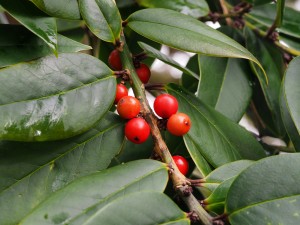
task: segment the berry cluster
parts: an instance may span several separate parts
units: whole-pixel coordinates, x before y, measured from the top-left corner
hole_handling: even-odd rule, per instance
[[[146,141],[150,134],[150,127],[144,118],[140,117],[141,106],[140,101],[136,98],[128,95],[128,91],[123,81],[119,84],[117,84],[115,102],[117,105],[117,111],[122,118],[130,120],[125,124],[125,135],[132,143],[140,144]],[[176,98],[169,94],[161,94],[155,99],[153,107],[156,114],[164,120],[167,121],[166,128],[172,135],[181,136],[187,133],[191,126],[190,118],[185,113],[177,113],[178,109],[178,102]],[[149,67],[145,64],[138,62],[134,62],[136,72],[142,83],[148,83],[151,73]],[[118,50],[113,50],[109,56],[108,60],[109,64],[113,69],[122,70],[122,64]],[[181,156],[173,156],[173,159],[181,173],[185,175],[187,174],[189,168],[187,160]]]

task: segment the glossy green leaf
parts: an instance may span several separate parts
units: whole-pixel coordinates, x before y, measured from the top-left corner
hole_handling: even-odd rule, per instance
[[[105,207],[100,210],[92,217],[83,224],[86,225],[93,225],[104,224],[108,225],[121,224],[127,225],[138,224],[148,225],[159,224],[189,225],[190,221],[187,217],[186,213],[180,210],[180,208],[168,197],[165,194],[157,192],[138,192],[118,199],[112,202]]]
[[[11,65],[19,62],[32,60],[52,53],[52,51],[47,44],[35,35],[22,26],[6,25],[0,25],[0,33],[4,33],[7,35],[0,35],[0,42],[1,43],[0,50],[0,67]],[[91,47],[72,40],[59,34],[58,34],[57,38],[58,45],[58,49],[57,49],[59,53],[74,52],[91,49]]]
[[[162,0],[164,1],[158,0],[137,0],[138,4],[144,7],[153,8],[164,8],[178,11],[184,14],[186,14],[195,18],[200,18],[198,17],[206,16],[209,12],[209,8],[207,2],[204,0],[191,0],[187,1],[183,0]]]
[[[289,135],[296,149],[296,150],[300,151],[300,107],[299,101],[300,95],[299,87],[298,85],[300,81],[299,74],[300,64],[299,66],[300,56],[291,61],[287,70],[286,71],[282,84],[282,99],[281,103],[282,107],[282,112],[286,115],[283,115],[285,119],[284,121]]]
[[[78,134],[87,130],[95,124],[108,111],[114,100],[116,81],[112,71],[103,63],[97,59],[85,54],[71,54],[63,53],[57,58],[54,56],[49,56],[27,63],[23,63],[8,67],[0,70],[0,139],[5,140],[32,141],[40,141],[64,139]],[[109,95],[106,93],[114,93]]]
[[[248,167],[237,177],[231,186],[227,196],[226,205],[226,211],[229,216],[229,220],[232,225],[238,225],[242,224],[246,225],[255,224],[278,224],[293,225],[299,223],[300,207],[300,180],[298,179],[300,166],[300,154],[296,153],[270,157],[261,160]]]
[[[76,180],[52,195],[38,206],[31,212],[19,223],[20,225],[33,224],[70,224],[74,225],[79,224],[81,225],[91,218],[97,216],[97,212],[103,210],[118,198],[133,193],[143,191],[155,191],[162,192],[166,185],[168,178],[168,170],[166,165],[157,161],[151,160],[140,160],[138,161],[134,161],[89,175]],[[124,208],[128,214],[131,210],[128,206]],[[139,203],[146,205],[144,201]]]
[[[281,51],[277,49],[272,45],[268,42],[264,40],[257,37],[254,32],[249,29],[245,29],[246,45],[249,50],[257,57],[265,68],[268,76],[269,83],[270,84],[266,85],[261,78],[263,76],[261,70],[258,69],[256,65],[252,64],[252,68],[255,74],[256,73],[259,80],[261,90],[262,90],[269,112],[268,114],[265,112],[260,112],[260,114],[265,120],[265,121],[270,128],[272,130],[279,136],[284,136],[285,131],[281,117],[279,104],[279,100],[281,81],[285,67],[283,60]],[[263,104],[261,102],[261,96],[257,97],[259,104]],[[254,91],[254,95],[258,93],[258,91]],[[263,108],[257,107],[259,111]]]
[[[178,12],[166,9],[161,9],[155,8],[153,9],[148,9],[140,10],[130,15],[127,20],[128,26],[139,34],[159,43],[164,44],[177,49],[185,51],[215,56],[223,57],[244,58],[252,61],[262,68],[260,64],[257,60],[248,50],[227,36],[217,31],[196,19]]]
[[[0,202],[6,204],[0,204],[0,211],[1,225],[17,224],[20,220],[45,199],[54,192],[62,188],[72,181],[95,172],[106,169],[115,155],[121,150],[124,140],[124,122],[120,117],[113,113],[108,113],[96,126],[85,133],[75,137],[61,141],[28,143],[0,141]]]
[[[108,0],[104,1],[98,0],[79,0],[79,5],[81,14],[87,25],[91,31],[98,37],[102,40],[109,42],[116,43],[116,40],[119,40],[122,26],[122,22],[120,14],[118,9],[114,0]]]
[[[240,126],[236,124],[212,108],[208,106],[191,93],[174,84],[170,84],[166,88],[168,92],[176,97],[179,103],[179,111],[188,114],[191,120],[192,125],[190,131],[184,136],[184,140],[189,150],[191,150],[188,145],[195,144],[195,151],[189,151],[192,158],[197,162],[196,158],[199,153],[214,167],[218,167],[226,163],[242,159],[250,159],[252,160],[259,159],[265,156],[264,151],[261,146],[250,133]],[[202,167],[196,163],[197,167],[200,168]]]
[[[78,0],[69,0],[65,1],[57,0],[29,0],[32,2],[40,9],[49,15],[53,16],[54,17],[68,19],[80,19],[80,15],[79,8],[77,1]]]
[[[57,54],[57,31],[55,18],[48,17],[43,13],[36,8],[33,4],[28,1],[18,0],[0,0],[0,5],[4,7],[8,12],[12,16],[19,22],[36,35],[40,38],[52,49],[55,54]]]
[[[297,11],[289,7],[284,7],[284,13],[283,20],[281,25],[282,26],[278,28],[278,31],[291,36],[298,38],[300,38],[300,20],[299,11]],[[273,23],[273,22],[276,18],[277,12],[276,5],[274,4],[269,4],[261,6],[255,7],[251,10],[251,14],[246,16],[247,17],[268,27],[270,27]]]
[[[145,43],[141,42],[138,42],[139,45],[144,51],[147,55],[147,56],[158,59],[174,67],[188,75],[192,76],[197,79],[199,79],[199,76],[195,73],[187,68],[186,68],[182,66],[177,62],[170,57],[164,54],[158,50]]]
[[[57,27],[57,31],[60,32],[67,31],[80,28],[84,26],[84,21],[80,20],[76,20],[60,19],[56,18]]]

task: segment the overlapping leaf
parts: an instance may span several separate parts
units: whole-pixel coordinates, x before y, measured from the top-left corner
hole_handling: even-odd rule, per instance
[[[118,9],[114,0],[108,0],[104,1],[98,0],[79,0],[79,6],[81,14],[87,25],[91,31],[98,37],[102,40],[109,42],[116,43],[116,40],[119,40],[122,26],[122,22],[120,14]]]
[[[144,191],[153,191],[162,192],[166,185],[168,178],[168,170],[166,165],[157,161],[149,160],[140,160],[124,164],[99,172],[81,178],[73,182],[64,188],[56,192],[42,203],[18,224],[22,225],[31,224],[63,224],[65,223],[82,225],[96,217],[104,210],[114,204],[117,198],[128,195],[132,193]],[[131,199],[133,201],[127,201],[128,205],[123,208],[128,214],[131,210],[130,206],[135,200]],[[147,207],[150,204],[136,200],[138,204],[142,204]],[[114,218],[118,219],[117,212],[113,210]],[[156,207],[160,207],[156,200]],[[106,225],[111,223],[102,223]],[[131,218],[136,219],[135,216]]]
[[[296,153],[270,157],[261,160],[253,164],[243,171],[235,180],[232,184],[228,193],[226,201],[226,211],[229,216],[229,220],[232,225],[249,224],[296,224],[299,222],[300,208],[300,180],[298,179],[300,166],[300,154]]]
[[[185,142],[190,153],[195,162],[197,162],[197,154],[201,154],[213,167],[218,167],[226,163],[242,159],[250,159],[255,160],[264,157],[265,155],[264,151],[261,146],[250,133],[224,116],[202,102],[197,97],[174,84],[170,84],[166,88],[168,92],[176,97],[179,103],[179,111],[188,114],[191,119],[192,125],[191,129],[184,137]],[[193,144],[195,147],[193,151],[188,147]],[[196,163],[197,167],[201,170],[202,166]]]
[[[0,0],[0,5],[4,7],[14,18],[28,29],[39,37],[52,49],[55,54],[57,54],[57,31],[55,18],[48,17],[43,13],[36,8],[33,4],[28,1],[12,0],[6,1],[8,0]]]
[[[32,2],[43,11],[49,15],[53,16],[53,17],[69,19],[80,19],[79,7],[77,1],[78,0],[63,0],[65,1],[57,0],[29,0]]]
[[[115,93],[116,81],[112,71],[103,63],[97,59],[85,54],[70,54],[64,53],[57,58],[54,56],[49,56],[27,63],[19,64],[0,70],[0,139],[5,140],[32,141],[40,141],[64,139],[81,133],[89,129],[108,111],[114,100],[114,94],[108,95],[105,93]]]
[[[40,203],[46,198],[54,192],[62,188],[72,181],[78,178],[107,168],[113,158],[121,150],[124,141],[123,122],[118,116],[113,113],[108,113],[94,128],[83,134],[72,138],[61,141],[31,143],[15,142],[0,142],[0,211],[1,225],[5,225],[16,224]]]
[[[47,44],[35,35],[23,27],[22,26],[4,25],[0,25],[0,32],[7,35],[0,35],[0,44],[1,42],[0,51],[0,67],[11,65],[19,62],[32,60],[52,53],[52,51]],[[74,52],[91,49],[91,47],[72,40],[62,35],[58,34],[57,39],[57,43],[58,47],[57,50],[59,53]]]

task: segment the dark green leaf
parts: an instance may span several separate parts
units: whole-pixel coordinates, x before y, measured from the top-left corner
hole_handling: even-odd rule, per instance
[[[254,5],[262,5],[272,2],[272,0],[245,0],[248,2]]]
[[[284,77],[282,85],[282,97],[281,102],[282,108],[282,112],[285,119],[284,121],[289,135],[296,149],[300,152],[300,145],[299,147],[300,141],[300,110],[299,97],[300,99],[299,84],[300,80],[299,75],[300,64],[299,66],[300,56],[291,61],[287,70]]]
[[[300,207],[300,180],[298,179],[300,166],[300,154],[296,153],[270,157],[261,160],[253,164],[243,171],[235,180],[231,186],[227,196],[226,205],[226,211],[229,216],[229,220],[232,225],[269,224],[278,224],[293,225],[299,223]]]
[[[0,51],[0,67],[11,65],[19,62],[32,60],[52,53],[52,51],[46,43],[22,26],[6,25],[2,24],[0,27],[0,32],[7,35],[0,35],[0,44],[1,42]],[[58,49],[57,49],[59,53],[68,52],[76,52],[91,49],[91,47],[72,40],[59,34],[58,34],[57,38],[58,45]]]
[[[155,224],[160,225],[166,224],[183,225],[189,225],[190,221],[184,212],[180,210],[180,208],[163,193],[155,192],[138,192],[118,199],[112,202],[105,207],[100,210],[92,217],[83,224],[88,225],[96,225],[100,224],[113,225],[117,224],[128,225],[136,224],[151,225]],[[131,210],[127,211],[129,207]]]
[[[275,11],[277,11],[276,16],[274,23],[274,24],[276,27],[280,27],[282,24],[283,16],[284,14],[285,0],[277,0],[276,5],[277,10]]]
[[[204,0],[191,0],[187,1],[183,0],[162,0],[164,1],[158,0],[137,0],[137,3],[144,7],[155,8],[163,8],[175,10],[193,17],[198,18],[204,16],[206,16],[209,12],[209,8],[207,2]]]
[[[140,10],[130,15],[127,20],[129,27],[139,34],[159,43],[164,44],[177,49],[185,51],[223,57],[243,58],[251,60],[259,66],[261,66],[257,60],[248,50],[227,36],[217,31],[203,23],[189,16],[167,9],[159,9],[148,9]]]
[[[244,129],[210,107],[205,104],[194,95],[182,89],[178,86],[174,84],[170,84],[166,88],[168,92],[176,97],[179,103],[179,111],[188,114],[191,120],[192,125],[190,131],[183,137],[193,159],[197,162],[196,158],[199,153],[214,167],[218,167],[226,163],[242,159],[258,159],[264,157],[265,155],[264,151],[259,143],[255,140],[253,136]],[[189,147],[191,144],[195,145],[195,151],[191,151]],[[196,166],[201,170],[201,164]]]
[[[266,70],[268,77],[269,82],[268,85],[262,80],[263,75],[261,70],[257,69],[256,65],[252,64],[252,68],[255,74],[256,73],[259,80],[260,86],[269,111],[268,115],[266,112],[260,112],[260,115],[264,118],[266,118],[265,121],[270,128],[276,135],[280,136],[284,136],[285,131],[281,117],[279,103],[279,99],[281,82],[281,78],[285,67],[284,64],[281,51],[277,49],[271,44],[265,40],[259,38],[249,29],[245,29],[246,43],[247,48],[258,58]],[[262,96],[258,96],[257,98],[260,105],[261,97]],[[254,91],[254,95],[258,93],[258,91]],[[258,107],[258,111],[263,108]]]
[[[64,53],[57,58],[53,56],[48,56],[32,62],[19,64],[9,67],[0,70],[0,139],[5,140],[32,141],[40,141],[64,139],[86,131],[96,123],[108,111],[114,100],[116,81],[112,71],[103,63],[97,59],[85,54],[68,54]]]
[[[91,218],[97,217],[97,212],[100,212],[106,208],[118,198],[137,192],[144,191],[155,191],[162,192],[165,188],[168,178],[168,169],[166,165],[157,161],[149,160],[140,160],[124,164],[99,172],[86,176],[74,181],[64,188],[56,192],[38,206],[23,219],[19,224],[44,224],[64,224],[69,223],[74,225],[77,224],[81,225]],[[124,208],[128,214],[131,210],[128,206]],[[118,218],[115,210],[111,212],[115,214],[114,218]],[[149,206],[145,202],[137,201],[144,205]],[[106,223],[97,223],[100,224],[108,224]],[[127,203],[132,203],[132,200]]]
[[[113,157],[121,150],[124,140],[124,133],[123,120],[118,116],[113,113],[108,113],[95,127],[82,135],[61,141],[31,143],[15,142],[0,142],[0,202],[6,204],[0,204],[0,211],[1,225],[5,225],[16,224],[35,207],[46,198],[54,192],[60,189],[72,181],[78,178],[107,168]]]
[[[278,28],[278,31],[291,36],[298,38],[300,38],[300,20],[299,11],[297,11],[291,8],[285,6],[284,11],[284,15],[281,27]],[[270,27],[275,19],[277,14],[276,11],[276,5],[274,4],[270,4],[266,5],[255,7],[251,10],[251,14],[247,16],[247,17],[268,27]]]
[[[57,31],[60,32],[67,31],[83,27],[84,23],[83,21],[79,20],[74,20],[60,19],[56,19],[57,27]]]
[[[147,55],[147,56],[155,58],[160,60],[174,67],[188,75],[192,76],[197,79],[199,79],[199,76],[189,69],[182,66],[177,62],[170,57],[164,54],[158,50],[142,42],[138,42],[139,46],[144,50]]]
[[[82,16],[90,30],[98,37],[102,40],[109,42],[116,43],[116,40],[119,40],[122,26],[122,22],[120,14],[118,9],[114,0],[108,0],[104,1],[98,0],[79,0],[80,11]]]
[[[191,92],[196,93],[198,88],[199,83],[198,79],[196,79],[193,77],[184,73],[182,75],[181,82],[182,86]],[[199,60],[199,56],[201,55],[196,54],[190,58],[186,66],[188,69],[194,72],[200,77]]]
[[[79,7],[78,6],[77,0],[69,0],[65,1],[57,0],[29,0],[32,2],[40,9],[49,15],[53,16],[54,17],[68,19],[80,19]]]
[[[19,22],[32,32],[42,39],[54,52],[57,55],[57,31],[55,18],[48,17],[36,8],[33,4],[28,1],[18,0],[0,0],[0,3],[8,12],[11,15]]]

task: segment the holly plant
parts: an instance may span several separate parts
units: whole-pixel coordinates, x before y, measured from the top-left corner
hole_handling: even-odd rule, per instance
[[[300,212],[300,100],[300,28],[300,13],[291,7],[292,1],[276,0],[134,0],[0,0],[0,225],[144,225],[165,224],[244,225],[299,224]],[[175,59],[175,55],[188,56],[187,63]],[[168,77],[175,69],[179,75],[178,79]]]

